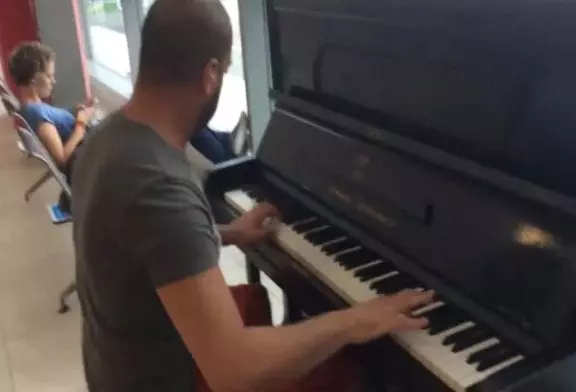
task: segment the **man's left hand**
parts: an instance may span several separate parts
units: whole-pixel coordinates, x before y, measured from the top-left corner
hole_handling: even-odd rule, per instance
[[[274,206],[268,203],[263,203],[258,205],[250,211],[246,213],[228,226],[228,228],[233,234],[233,238],[232,242],[236,245],[250,245],[265,239],[268,236],[275,231],[274,221],[280,219],[280,213]]]

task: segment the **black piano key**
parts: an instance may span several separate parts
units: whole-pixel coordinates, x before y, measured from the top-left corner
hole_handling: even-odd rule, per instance
[[[314,217],[314,214],[301,206],[297,205],[293,203],[288,203],[280,204],[274,203],[274,204],[281,214],[283,222],[288,225],[291,225],[298,222]]]
[[[490,355],[486,355],[479,361],[477,366],[477,370],[481,372],[488,369],[493,367],[519,355],[517,351],[509,347],[504,347],[503,349],[496,352],[494,352]]]
[[[412,289],[420,286],[416,280],[405,274],[399,273],[399,274],[374,282],[370,286],[380,294],[393,294],[406,289]]]
[[[371,251],[364,248],[359,249],[341,254],[336,257],[336,261],[346,269],[353,269],[370,263],[379,259],[379,256],[375,253]]]
[[[269,186],[263,185],[262,184],[258,186],[253,185],[242,188],[250,197],[258,202],[269,202],[276,206],[283,216],[283,221],[288,224],[291,224],[287,221],[292,221],[296,219],[301,220],[313,216],[313,214],[300,205],[288,195]]]
[[[362,268],[356,271],[354,275],[360,279],[358,280],[365,282],[385,275],[395,271],[395,266],[391,263],[382,261],[382,262],[377,264]]]
[[[282,196],[277,196],[273,195],[267,200],[272,204],[282,213],[285,214],[291,213],[308,214],[314,215],[309,212],[302,206],[297,203],[293,200]]]
[[[243,192],[247,193],[251,198],[254,191],[255,192],[258,187],[257,185],[252,184],[250,185],[246,185],[240,188],[240,190],[245,191]]]
[[[278,193],[273,191],[262,191],[259,198],[259,202],[267,202],[272,204],[276,206],[280,211],[285,210],[290,210],[297,206],[296,205],[293,200],[284,195]]]
[[[351,239],[347,239],[322,246],[322,251],[328,255],[332,255],[359,246],[359,243]]]
[[[508,346],[501,342],[500,342],[493,345],[482,350],[476,352],[472,354],[467,358],[466,362],[469,364],[478,364],[482,362],[490,361],[499,356],[507,353],[511,355],[511,350]]]
[[[429,319],[429,321],[431,330],[435,330],[439,329],[446,328],[445,330],[458,325],[466,321],[467,317],[460,311],[458,309],[446,304],[442,305],[421,314]]]
[[[268,202],[273,204],[278,207],[282,198],[277,197],[276,193],[272,189],[261,184],[257,186],[249,186],[243,189],[248,195],[250,197],[254,200],[259,203]]]
[[[301,234],[305,233],[323,226],[325,226],[325,223],[320,219],[316,217],[314,219],[307,221],[301,222],[296,224],[292,227],[294,231]]]
[[[248,187],[250,188],[245,189],[245,191],[248,195],[251,198],[259,202],[265,201],[266,199],[264,191],[260,188],[256,187]]]
[[[310,242],[316,245],[320,245],[337,239],[345,236],[345,233],[341,230],[337,228],[332,226],[327,227],[311,232],[305,235],[305,238]]]
[[[454,345],[451,350],[456,353],[462,351],[487,340],[494,337],[490,332],[481,328],[470,330],[465,334],[461,335],[454,341]]]
[[[476,325],[473,325],[463,330],[453,333],[449,335],[444,338],[442,344],[446,346],[452,345],[453,344],[471,334],[477,333],[477,331],[482,331],[482,329]]]
[[[467,321],[470,321],[466,314],[453,307],[448,305],[445,305],[435,309],[436,312],[432,311],[431,314],[424,313],[423,316],[428,317],[429,321],[428,331],[430,335],[436,335],[447,331]]]
[[[296,223],[301,222],[308,220],[315,216],[311,212],[306,210],[300,209],[279,208],[280,213],[281,211],[282,219],[283,223],[290,226]]]
[[[287,225],[290,226],[298,222],[301,222],[306,220],[307,219],[312,217],[312,215],[306,215],[298,211],[285,210],[281,210],[282,222]]]

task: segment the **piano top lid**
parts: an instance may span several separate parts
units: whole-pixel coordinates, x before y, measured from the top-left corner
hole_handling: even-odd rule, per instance
[[[549,2],[525,0],[511,2],[473,0],[462,2],[447,0],[432,3],[421,0],[376,2],[369,0],[268,0],[268,18],[274,91],[284,95],[296,96],[383,129],[500,170],[564,194],[576,195],[576,166],[572,163],[576,152],[576,114],[572,107],[576,97],[576,25],[572,22],[576,16],[576,5],[569,2]]]

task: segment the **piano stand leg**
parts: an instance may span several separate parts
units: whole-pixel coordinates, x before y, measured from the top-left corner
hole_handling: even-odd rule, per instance
[[[260,276],[260,272],[257,267],[248,261],[247,261],[246,265],[246,269],[247,279],[248,284],[259,284],[261,283]]]
[[[301,312],[301,310],[294,306],[293,301],[290,300],[286,294],[284,294],[285,313],[284,320],[284,324],[295,323],[301,321],[307,317]],[[261,274],[259,269],[253,264],[248,260],[246,262],[246,268],[247,284],[261,284]]]
[[[283,324],[288,325],[286,324],[291,324],[299,322],[304,320],[305,316],[300,309],[294,306],[294,304],[286,294],[284,294],[285,313],[284,320]]]

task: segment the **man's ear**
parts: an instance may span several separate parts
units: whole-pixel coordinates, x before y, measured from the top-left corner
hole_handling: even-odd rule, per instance
[[[220,81],[219,74],[219,62],[215,59],[210,59],[204,71],[203,84],[204,93],[209,97],[212,97],[218,90]]]

